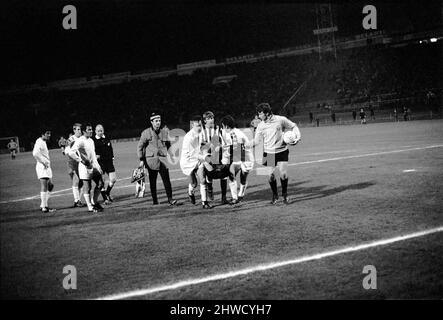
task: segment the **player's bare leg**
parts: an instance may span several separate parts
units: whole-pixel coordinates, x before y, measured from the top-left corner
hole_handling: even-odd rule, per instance
[[[78,173],[77,171],[73,171],[68,175],[70,175],[72,182],[72,189],[74,200],[74,207],[81,207],[84,205],[81,201],[83,190],[82,191],[83,182],[79,177]]]
[[[110,193],[117,180],[115,172],[111,172],[107,175],[109,176],[109,180],[108,185],[106,189],[106,193],[108,200],[108,201],[113,202],[113,198],[111,197]]]
[[[247,178],[249,174],[249,171],[246,171],[240,170],[240,186],[238,194],[238,197],[239,201],[243,200],[243,198],[244,198],[247,186]]]
[[[109,186],[109,179],[110,178],[106,179],[106,175],[103,171],[103,175],[102,173],[101,178],[103,182],[103,186],[100,191],[101,194],[105,204],[109,204],[111,202],[108,199],[108,198],[105,187],[105,186],[107,182]]]
[[[48,207],[48,202],[50,195],[50,191],[52,190],[53,186],[51,179],[47,178],[41,178],[40,181],[41,188],[40,189],[40,195],[41,199],[40,210],[45,213],[54,211],[56,210]]]
[[[202,165],[198,168],[197,173],[200,183],[200,189],[202,205],[203,209],[210,209],[213,207],[209,204],[207,194],[207,189],[206,176],[205,167]]]
[[[236,174],[236,166],[233,164],[232,163],[230,167],[229,186],[230,190],[232,199],[230,203],[231,205],[236,204],[239,202],[238,197],[237,187]]]
[[[195,197],[195,190],[197,187],[198,183],[196,174],[196,170],[195,170],[190,174],[189,178],[188,191],[188,196],[192,204],[195,205],[196,202]]]

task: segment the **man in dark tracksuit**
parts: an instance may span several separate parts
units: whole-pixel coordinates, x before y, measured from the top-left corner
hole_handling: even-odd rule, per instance
[[[98,162],[103,171],[102,178],[104,182],[105,174],[107,174],[109,178],[108,186],[105,190],[103,182],[101,193],[106,205],[113,201],[113,199],[110,194],[110,193],[116,181],[116,177],[115,168],[113,163],[114,157],[113,150],[111,142],[104,134],[104,127],[100,124],[98,124],[95,129],[95,136],[92,137],[95,147],[95,154],[96,152]]]
[[[138,158],[140,159],[140,166],[146,166],[148,170],[151,193],[154,205],[158,204],[156,185],[157,177],[158,173],[160,173],[166,192],[168,199],[168,203],[171,205],[177,205],[177,200],[172,199],[172,189],[169,175],[169,171],[165,164],[166,159],[169,147],[171,146],[168,136],[168,128],[161,128],[161,116],[155,112],[150,115],[151,126],[142,132],[137,149]]]

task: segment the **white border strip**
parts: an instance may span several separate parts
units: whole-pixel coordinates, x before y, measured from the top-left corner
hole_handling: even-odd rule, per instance
[[[421,150],[435,148],[443,147],[443,145],[431,145],[431,146],[411,148],[407,149],[403,149],[363,154],[338,157],[316,160],[294,163],[288,164],[288,166],[294,166],[307,164],[320,163],[324,162],[342,160],[380,155],[397,153],[404,152]],[[0,201],[0,204],[5,204],[18,202],[36,199],[40,197],[40,195],[37,195],[19,199],[9,200]],[[55,197],[57,193],[59,193],[72,190],[69,188],[55,191],[50,197]],[[173,181],[185,180],[187,178],[179,178],[170,180]],[[174,169],[169,172],[175,172],[182,171],[179,169]],[[118,179],[118,181],[125,180],[129,179],[131,177],[125,177],[127,178]],[[119,186],[122,188],[130,187],[132,185]],[[70,195],[71,193],[67,194],[57,195],[59,196]],[[116,187],[117,190],[120,187]]]
[[[387,239],[380,240],[355,246],[351,246],[340,249],[312,255],[308,256],[304,256],[290,260],[258,265],[256,266],[229,272],[211,275],[206,277],[186,280],[170,284],[150,288],[131,291],[102,297],[96,300],[115,300],[133,298],[160,292],[178,289],[194,285],[227,279],[262,271],[268,270],[285,266],[298,264],[346,253],[353,252],[390,244],[439,232],[443,232],[443,226],[435,228]]]

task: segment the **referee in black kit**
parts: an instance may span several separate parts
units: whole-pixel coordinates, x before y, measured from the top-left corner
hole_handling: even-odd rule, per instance
[[[146,166],[148,170],[150,186],[153,203],[155,205],[159,204],[158,203],[156,186],[157,176],[159,172],[165,188],[169,205],[177,205],[177,200],[172,199],[172,189],[169,175],[169,171],[165,164],[168,151],[171,145],[169,139],[168,129],[165,127],[161,128],[161,116],[155,112],[150,115],[151,126],[143,131],[140,138],[137,148],[137,153],[140,160],[140,167]]]
[[[104,178],[105,174],[108,174],[109,180],[107,188],[105,190],[105,183],[103,186],[101,193],[105,203],[106,204],[113,202],[113,198],[111,197],[110,193],[116,181],[116,177],[115,168],[113,163],[114,159],[113,147],[109,138],[105,137],[104,132],[104,128],[102,124],[97,124],[95,128],[95,136],[92,137],[95,147],[95,154],[96,152],[98,162],[103,171],[102,178],[104,182]]]

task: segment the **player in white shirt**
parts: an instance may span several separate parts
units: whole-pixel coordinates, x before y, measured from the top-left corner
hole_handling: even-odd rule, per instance
[[[55,211],[55,209],[49,208],[48,203],[49,198],[54,186],[52,182],[52,170],[51,170],[49,153],[46,142],[50,139],[51,135],[51,131],[47,130],[43,130],[40,137],[36,140],[32,153],[37,162],[36,165],[36,172],[41,185],[40,196],[41,199],[40,210],[45,213]]]
[[[80,123],[75,123],[73,126],[73,134],[69,137],[65,146],[64,153],[67,157],[68,176],[70,176],[72,183],[72,190],[74,199],[74,203],[73,207],[83,207],[84,205],[81,200],[82,196],[82,190],[83,182],[79,177],[79,173],[78,169],[80,164],[75,160],[70,157],[69,153],[74,142],[82,136],[81,125]]]
[[[298,138],[292,145],[296,144],[300,141],[301,135],[299,130],[296,124],[283,116],[274,115],[270,106],[268,103],[262,103],[257,106],[256,111],[259,117],[262,121],[258,124],[254,140],[249,146],[254,146],[258,144],[263,140],[264,151],[262,164],[272,168],[268,177],[270,186],[273,194],[271,204],[276,204],[278,199],[277,180],[276,182],[275,173],[276,169],[279,170],[282,189],[283,200],[285,204],[289,204],[289,200],[287,195],[288,175],[287,171],[289,150],[287,144],[284,142],[283,137],[284,132],[288,130],[292,130]]]
[[[98,163],[93,138],[92,140],[93,130],[92,125],[88,124],[84,124],[81,128],[83,133],[81,137],[76,140],[70,149],[68,155],[73,159],[78,162],[79,166],[78,170],[79,172],[79,177],[83,182],[83,188],[84,198],[89,212],[95,212],[102,211],[103,207],[98,202],[98,198],[103,185],[103,181],[101,177],[102,173],[102,169]],[[91,180],[95,181],[95,186],[92,201],[90,196],[91,188]]]
[[[235,204],[241,201],[245,195],[247,184],[247,179],[249,172],[253,169],[254,163],[254,157],[252,148],[245,147],[250,144],[249,140],[245,134],[236,127],[234,118],[230,114],[221,119],[222,131],[222,137],[224,153],[228,155],[229,159],[231,175],[229,177],[230,183],[229,183],[232,199],[231,204]],[[240,188],[237,192],[237,185],[236,176],[240,171]]]
[[[212,170],[212,167],[208,164],[209,156],[207,153],[203,153],[201,149],[201,142],[199,138],[199,135],[202,129],[201,121],[199,117],[194,117],[191,121],[192,127],[190,131],[185,135],[182,146],[180,161],[180,168],[185,175],[189,177],[188,194],[192,204],[195,204],[195,197],[194,193],[199,180],[200,184],[201,200],[203,209],[211,209],[212,207],[208,201],[207,192],[206,169]]]

